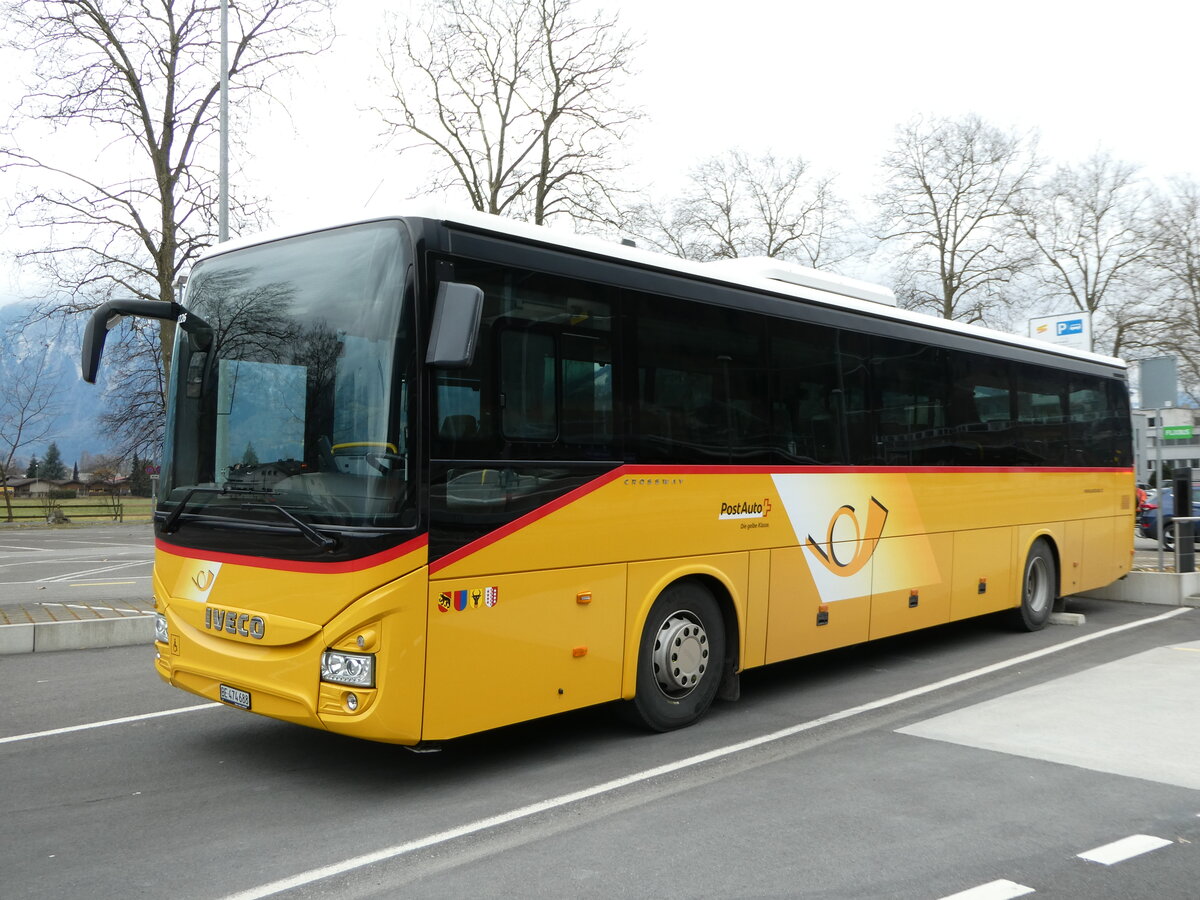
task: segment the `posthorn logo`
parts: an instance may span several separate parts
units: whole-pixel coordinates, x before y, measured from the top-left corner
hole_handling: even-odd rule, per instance
[[[863,569],[871,558],[881,537],[888,515],[888,510],[876,497],[871,497],[864,527],[859,521],[855,507],[847,504],[840,507],[833,515],[829,522],[826,538],[823,545],[809,535],[806,541],[807,550],[829,571],[841,577],[851,576]],[[848,534],[840,540],[835,535],[840,520],[845,520],[853,529],[853,536]],[[852,554],[848,559],[843,560],[838,554],[839,548]]]

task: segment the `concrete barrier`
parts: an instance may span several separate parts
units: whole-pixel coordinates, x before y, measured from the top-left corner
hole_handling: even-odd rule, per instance
[[[23,624],[0,625],[0,655],[34,652],[35,625],[31,623]]]
[[[1200,573],[1172,573],[1135,571],[1130,573],[1120,580],[1106,587],[1083,592],[1079,596],[1095,599],[1137,602],[1160,605],[1200,607]]]
[[[31,648],[11,652],[37,652],[86,649],[144,644],[149,647],[154,641],[154,620],[153,615],[119,618],[110,618],[87,621],[78,621],[39,623],[29,626],[33,632]],[[6,631],[13,626],[0,630]]]

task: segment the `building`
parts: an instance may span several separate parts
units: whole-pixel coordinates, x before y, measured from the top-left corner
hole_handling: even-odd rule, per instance
[[[30,478],[9,478],[6,482],[6,487],[11,490],[14,498],[47,498],[54,485],[45,480]]]
[[[1169,473],[1179,468],[1188,467],[1193,468],[1193,479],[1200,481],[1200,411],[1186,408],[1169,408],[1160,410],[1134,410],[1133,415],[1136,479],[1139,483],[1157,482],[1153,477],[1160,459],[1165,471]],[[1165,433],[1160,439],[1160,427]]]

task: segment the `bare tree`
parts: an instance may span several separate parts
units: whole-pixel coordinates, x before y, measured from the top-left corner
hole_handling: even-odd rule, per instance
[[[1176,355],[1182,388],[1194,402],[1200,404],[1200,183],[1190,179],[1178,178],[1170,181],[1166,191],[1156,201],[1154,212],[1154,246],[1151,254],[1152,278],[1147,281],[1148,288],[1154,292],[1154,309],[1134,332],[1129,342],[1140,353],[1168,353]]]
[[[0,169],[24,172],[36,185],[20,199],[15,210],[18,224],[42,228],[48,240],[20,257],[40,267],[49,280],[51,297],[40,306],[41,315],[83,311],[112,296],[172,301],[177,277],[216,238],[214,140],[217,130],[220,54],[219,6],[211,0],[7,0],[8,44],[31,52],[30,86],[15,115],[24,132],[40,121],[56,138],[45,153],[20,150],[13,138],[0,152]],[[297,54],[317,52],[329,44],[333,29],[316,14],[328,11],[331,0],[241,0],[230,4],[228,69],[231,100],[264,92],[270,79],[288,68]],[[172,323],[161,326],[161,363],[170,365]],[[245,196],[231,204],[235,215],[253,216],[255,203]],[[148,412],[161,420],[165,398],[161,395]],[[140,413],[136,404],[121,414],[122,420]],[[73,145],[99,152],[71,153]]]
[[[167,364],[162,357],[169,348],[162,342],[160,322],[136,318],[126,318],[120,323],[119,340],[113,341],[105,357],[108,375],[105,379],[105,406],[98,419],[112,449],[121,457],[131,453],[155,459],[159,457],[165,428],[164,408],[167,391]]]
[[[765,256],[796,261],[810,267],[834,267],[853,253],[847,235],[848,209],[833,189],[833,177],[812,175],[808,163],[798,156],[780,160],[770,153],[754,158],[742,150],[734,150],[701,163],[691,172],[690,181],[682,196],[659,207],[650,202],[636,210],[625,227],[643,241],[663,251],[686,258],[704,261],[749,256]]]
[[[1019,212],[1019,219],[1040,263],[1031,270],[1042,289],[1041,303],[1068,303],[1074,309],[1091,314],[1096,345],[1119,356],[1131,325],[1145,319],[1144,301],[1148,300],[1147,266],[1154,239],[1150,225],[1151,189],[1139,179],[1137,167],[1113,159],[1100,151],[1079,166],[1060,166],[1036,191],[1030,192]]]
[[[1015,241],[1017,225],[1014,213],[1031,187],[1038,167],[1034,137],[1000,130],[973,115],[958,119],[916,119],[898,129],[896,145],[883,159],[887,179],[885,189],[875,198],[879,211],[878,237],[894,245],[900,259],[896,294],[906,308],[925,309],[944,318],[978,322],[997,319],[1003,311],[989,308],[1003,302],[1003,290],[1013,276],[1029,263]]]
[[[622,78],[628,75],[636,43],[618,27],[616,18],[597,12],[590,20],[579,13],[577,0],[428,0],[416,22],[392,22],[382,57],[388,85],[388,104],[377,110],[390,134],[401,141],[401,152],[421,147],[432,154],[438,168],[428,188],[435,192],[465,192],[476,209],[542,224],[558,213],[589,221],[606,218],[624,136],[640,113],[615,98]]]
[[[52,344],[46,343],[31,346],[12,335],[4,335],[4,345],[0,347],[0,358],[4,363],[4,389],[0,391],[0,486],[7,485],[7,479],[16,473],[17,456],[21,448],[40,443],[50,436],[57,411],[55,400],[56,388],[49,359]],[[11,494],[3,489],[7,521],[13,521]]]

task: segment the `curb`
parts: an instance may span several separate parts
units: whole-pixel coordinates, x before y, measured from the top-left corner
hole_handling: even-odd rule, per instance
[[[1170,606],[1200,607],[1200,573],[1183,573],[1144,571],[1132,571],[1109,586],[1083,592],[1077,595],[1091,599],[1108,600]]]
[[[100,619],[88,621],[43,622],[0,626],[0,655],[63,650],[92,649],[154,643],[154,618],[152,614]]]

